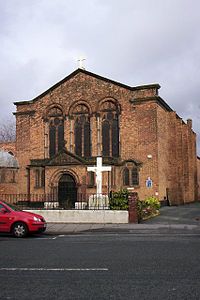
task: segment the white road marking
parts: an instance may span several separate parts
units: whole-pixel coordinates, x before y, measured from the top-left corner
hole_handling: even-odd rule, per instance
[[[106,268],[0,268],[0,271],[107,271],[110,269]]]
[[[48,237],[50,238],[42,237],[33,237],[32,240],[49,240],[56,239],[53,237]]]
[[[61,237],[65,237],[65,235],[60,235],[56,236],[48,238],[41,238],[44,239],[49,239],[54,240]]]

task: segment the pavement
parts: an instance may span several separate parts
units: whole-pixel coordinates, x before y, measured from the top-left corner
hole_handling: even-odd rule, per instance
[[[196,203],[187,204],[179,206],[168,206],[160,208],[160,215],[145,221],[143,221],[139,224],[130,223],[128,224],[112,224],[78,223],[48,223],[47,226],[46,234],[55,235],[94,233],[136,233],[147,233],[151,232],[158,233],[170,233],[177,232],[181,234],[188,233],[196,233],[200,234],[200,202],[194,202]]]

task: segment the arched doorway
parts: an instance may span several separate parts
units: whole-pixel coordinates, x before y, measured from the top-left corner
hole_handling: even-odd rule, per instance
[[[67,209],[73,208],[75,207],[75,203],[77,200],[77,190],[76,183],[73,177],[69,174],[63,174],[60,179],[58,185],[58,196],[59,206],[63,208],[69,208]]]

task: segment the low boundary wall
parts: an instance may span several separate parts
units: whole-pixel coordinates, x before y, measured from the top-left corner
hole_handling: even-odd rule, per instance
[[[128,223],[128,211],[106,210],[27,210],[28,212],[32,212],[43,216],[47,222],[48,223],[101,223],[105,224],[108,223],[117,224]]]

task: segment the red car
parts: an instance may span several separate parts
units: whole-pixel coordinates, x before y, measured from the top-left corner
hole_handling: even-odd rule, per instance
[[[40,233],[45,231],[47,225],[45,219],[41,216],[30,212],[26,212],[21,210],[17,207],[13,205],[0,201],[0,232],[12,233],[15,237],[19,237],[20,238],[24,237],[29,233]]]

